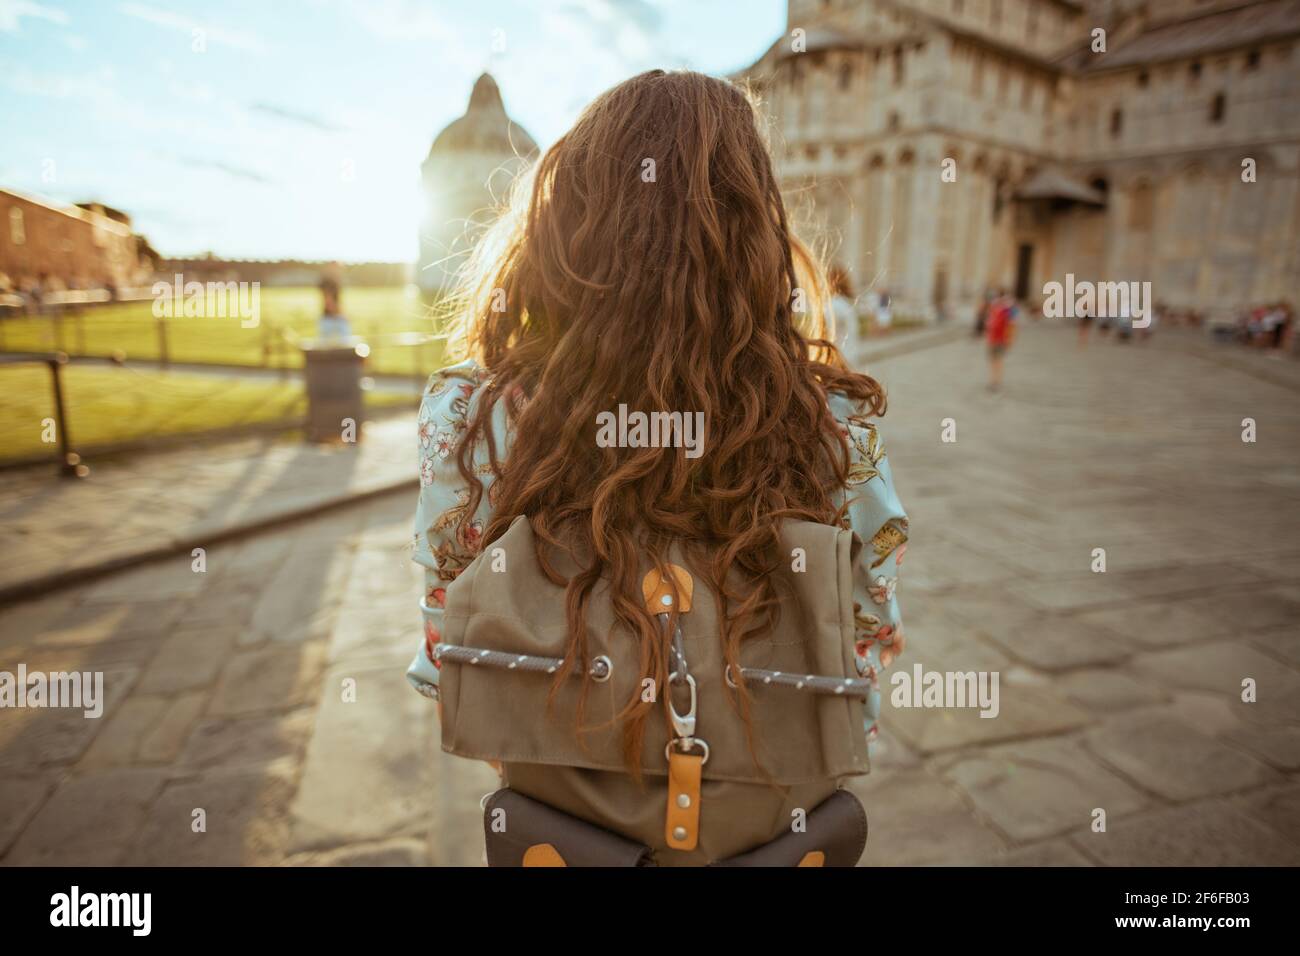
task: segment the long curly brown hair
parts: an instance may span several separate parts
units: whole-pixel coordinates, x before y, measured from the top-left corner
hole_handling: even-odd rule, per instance
[[[776,534],[783,518],[836,524],[841,518],[849,449],[827,405],[827,391],[842,391],[868,414],[884,414],[885,392],[874,379],[850,370],[825,333],[825,273],[792,232],[750,95],[728,82],[695,72],[654,70],[633,77],[599,96],[516,187],[512,204],[476,249],[453,307],[452,351],[478,360],[491,374],[456,453],[460,472],[471,488],[467,522],[480,504],[484,486],[472,468],[472,448],[485,441],[495,482],[484,546],[503,534],[515,515],[528,515],[538,544],[538,562],[555,583],[567,585],[568,649],[554,688],[587,663],[586,612],[596,584],[608,580],[616,619],[639,641],[642,673],[667,687],[669,648],[643,602],[640,582],[647,560],[663,569],[671,542],[681,542],[698,581],[702,577],[717,598],[724,658],[735,666],[742,641],[767,629],[780,602],[770,574],[780,561]],[[632,410],[704,412],[705,454],[689,459],[682,448],[599,447],[596,416],[622,403]],[[637,775],[646,722],[656,706],[636,695],[618,714],[628,768]],[[497,402],[505,403],[510,442],[507,460],[498,460],[491,416]],[[555,549],[577,556],[581,570],[569,579],[555,569]],[[748,728],[750,701],[743,684],[732,699]],[[585,680],[577,727],[584,727]]]

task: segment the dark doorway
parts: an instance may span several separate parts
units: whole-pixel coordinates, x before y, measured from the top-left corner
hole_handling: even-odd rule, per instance
[[[1034,247],[1030,244],[1020,244],[1018,248],[1015,289],[1015,296],[1021,300],[1027,300],[1029,296],[1031,276],[1031,267]]]

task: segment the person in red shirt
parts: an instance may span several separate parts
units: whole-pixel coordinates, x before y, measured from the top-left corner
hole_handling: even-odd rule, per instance
[[[1002,290],[989,306],[985,328],[985,336],[989,347],[990,369],[989,391],[998,391],[1002,383],[1004,355],[1014,339],[1016,316],[1016,306],[1014,300]]]

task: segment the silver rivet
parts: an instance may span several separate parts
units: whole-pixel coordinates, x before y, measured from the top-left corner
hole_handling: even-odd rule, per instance
[[[676,801],[678,808],[686,809],[690,807],[691,801],[690,796],[684,793],[678,795]]]
[[[666,606],[670,606],[673,602],[672,595],[666,594],[661,597],[661,603]]]
[[[681,842],[686,840],[687,832],[684,827],[679,826],[673,829],[673,834],[674,840]]]

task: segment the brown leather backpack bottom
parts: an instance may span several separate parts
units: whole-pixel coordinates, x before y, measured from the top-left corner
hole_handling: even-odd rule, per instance
[[[663,810],[667,784],[665,778],[646,778],[640,787],[627,775],[611,772],[526,764],[507,764],[503,775],[508,788],[492,795],[487,804],[485,824],[489,866],[637,866],[854,866],[862,855],[867,835],[866,815],[856,797],[831,782],[783,788],[708,780],[703,783],[699,845],[692,851],[671,850],[665,843]]]

